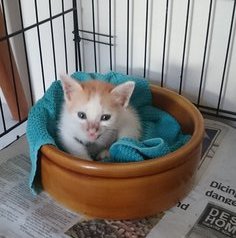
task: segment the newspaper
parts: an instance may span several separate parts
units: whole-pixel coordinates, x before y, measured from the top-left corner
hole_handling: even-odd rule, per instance
[[[236,130],[221,123],[210,121],[206,121],[206,133],[209,133],[210,128],[212,139],[212,146],[208,147],[208,156],[202,159],[203,164],[208,164],[208,166],[202,164],[204,172],[200,171],[201,176],[192,192],[182,201],[175,207],[165,212],[165,216],[163,218],[154,228],[149,234],[150,238],[158,237],[169,238],[173,237],[204,238],[219,238],[236,237],[236,151],[235,147],[236,143]]]
[[[191,238],[212,237],[222,238],[227,237],[236,237],[236,161],[234,155],[234,147],[236,140],[236,130],[222,123],[216,122],[209,120],[205,120],[206,130],[206,136],[204,140],[203,150],[201,162],[199,166],[196,184],[193,190],[184,200],[179,202],[175,207],[167,211],[148,218],[130,221],[126,220],[121,221],[97,219],[88,218],[67,209],[63,207],[55,201],[49,195],[44,192],[36,196],[31,194],[28,184],[28,179],[30,168],[30,160],[25,136],[22,137],[7,148],[0,151],[0,237],[15,238],[50,238],[59,237],[98,238],[102,237],[111,238],[141,238],[145,237],[150,238],[158,238],[187,237]]]

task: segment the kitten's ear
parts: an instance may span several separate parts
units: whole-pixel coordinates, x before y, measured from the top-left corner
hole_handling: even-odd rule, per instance
[[[83,90],[82,86],[76,81],[72,78],[67,75],[60,75],[61,80],[65,98],[67,101],[71,101],[72,97],[72,95],[75,91],[82,90]]]
[[[135,86],[135,82],[131,81],[129,81],[115,87],[111,92],[111,94],[113,94],[115,99],[124,107],[126,108],[128,105]]]

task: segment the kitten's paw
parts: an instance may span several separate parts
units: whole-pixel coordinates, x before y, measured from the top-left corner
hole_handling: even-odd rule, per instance
[[[104,150],[98,154],[96,158],[96,160],[102,160],[110,158],[110,154],[108,150]]]
[[[81,159],[91,161],[93,160],[90,156],[86,155],[79,155],[78,157]]]

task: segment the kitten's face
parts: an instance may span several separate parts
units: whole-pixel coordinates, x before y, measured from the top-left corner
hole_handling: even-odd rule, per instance
[[[119,122],[119,112],[127,107],[129,100],[134,88],[134,83],[130,82],[116,87],[110,84],[99,81],[88,81],[80,84],[74,80],[67,77],[62,80],[65,95],[66,107],[71,116],[72,121],[80,127],[80,133],[81,139],[91,142],[95,142],[102,134],[109,130],[116,130]]]
[[[117,114],[118,108],[116,109],[112,108],[108,103],[104,104],[100,94],[96,93],[89,98],[82,104],[78,103],[74,106],[70,112],[79,125],[87,141],[93,142],[102,135],[105,131],[116,129],[117,119]],[[106,99],[109,100],[110,98],[106,96]],[[79,103],[80,98],[79,96],[78,101]]]

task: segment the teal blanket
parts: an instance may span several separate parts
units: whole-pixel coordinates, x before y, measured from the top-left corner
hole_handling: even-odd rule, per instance
[[[91,79],[102,80],[117,85],[129,80],[135,81],[135,88],[130,103],[135,108],[139,115],[141,120],[143,131],[142,137],[139,141],[129,138],[123,138],[115,142],[110,148],[111,158],[105,161],[112,162],[130,162],[141,161],[162,156],[174,151],[186,143],[190,139],[190,135],[184,135],[181,130],[179,123],[169,114],[164,111],[152,106],[152,97],[148,82],[142,78],[111,72],[107,74],[76,72],[71,76],[79,81],[83,81]],[[60,81],[55,81],[46,92],[44,96],[33,106],[28,116],[27,129],[27,137],[30,149],[30,156],[32,164],[30,178],[30,186],[33,192],[37,193],[41,191],[40,170],[38,163],[38,157],[39,151],[42,145],[49,144],[54,145],[62,149],[57,138],[57,132],[56,123],[60,114],[61,107],[64,99],[62,86]]]

